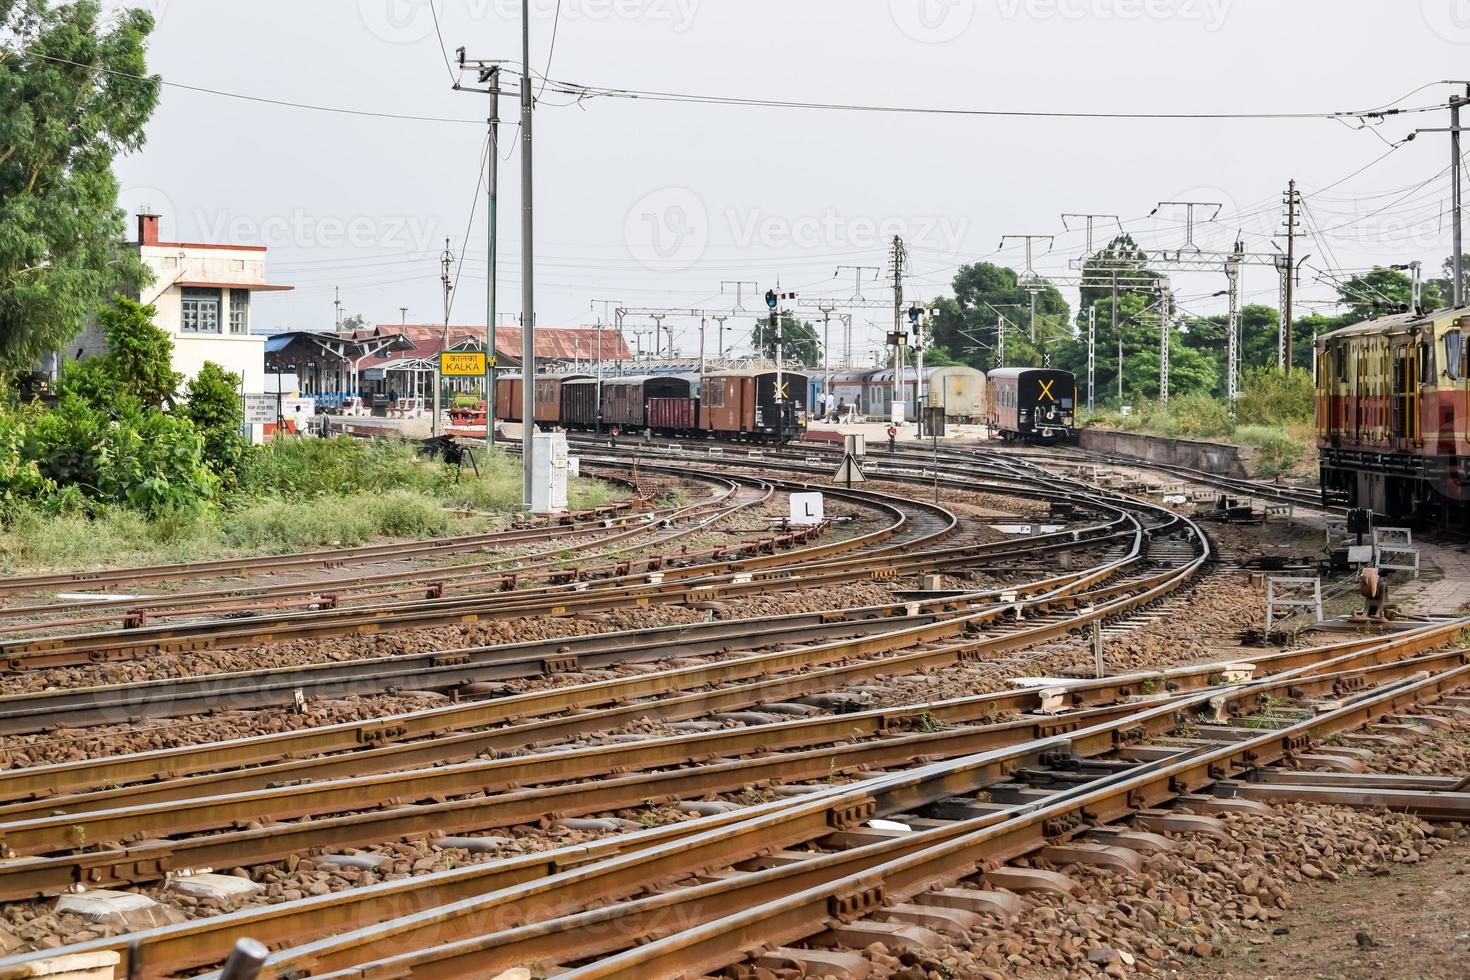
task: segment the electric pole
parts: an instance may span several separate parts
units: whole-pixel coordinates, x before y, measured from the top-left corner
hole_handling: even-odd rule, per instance
[[[1096,306],[1091,304],[1088,308],[1088,364],[1087,368],[1088,388],[1088,415],[1091,419],[1095,413],[1095,369],[1096,339]]]
[[[661,313],[650,314],[650,318],[654,321],[654,358],[657,359],[661,356],[663,351],[662,344],[662,335],[663,333],[662,322],[666,315]]]
[[[447,348],[451,301],[451,295],[453,287],[450,271],[455,258],[450,248],[450,240],[446,237],[444,250],[441,255],[443,298],[443,327],[439,352],[441,360],[443,351]],[[432,435],[436,437],[440,434],[440,421],[443,383],[440,363],[436,363],[434,371],[434,385]]]
[[[596,432],[601,433],[603,428],[602,395],[604,364],[603,334],[608,316],[609,307],[620,309],[623,302],[619,300],[593,299],[590,304],[590,308],[594,308],[600,302],[604,308],[598,320],[597,331],[597,372],[595,388],[596,404]]]
[[[521,234],[523,406],[523,502],[528,511],[532,507],[535,452],[534,436],[536,356],[535,352],[534,251],[533,168],[533,103],[530,74],[530,0],[522,0],[522,74],[520,88],[521,128],[521,196],[522,218]]]
[[[337,331],[341,331],[342,321],[341,311],[342,305],[340,298],[340,287],[334,287],[334,324]]]
[[[717,322],[717,358],[723,360],[725,353],[723,338],[725,322],[730,316],[722,314],[711,317]]]
[[[904,334],[902,328],[903,304],[903,274],[907,256],[906,249],[901,237],[895,236],[892,242],[890,255],[893,281],[893,333],[892,338],[894,371],[891,413],[891,419],[895,425],[902,422],[902,387],[903,358],[902,354]]]
[[[1466,95],[1451,95],[1449,99],[1450,123],[1448,130],[1435,128],[1417,130],[1414,135],[1429,132],[1446,132],[1450,133],[1452,188],[1453,281],[1451,292],[1451,306],[1457,309],[1465,305],[1464,269],[1462,173],[1460,108],[1470,102],[1470,82],[1456,82],[1452,84],[1465,84]]]
[[[1169,401],[1170,361],[1170,339],[1172,312],[1172,293],[1165,284],[1160,302],[1160,330],[1161,334],[1159,396],[1160,404],[1167,405]]]
[[[1297,274],[1295,259],[1295,241],[1298,229],[1298,208],[1300,200],[1295,179],[1291,179],[1286,196],[1287,212],[1285,230],[1287,241],[1283,308],[1281,312],[1281,359],[1283,373],[1290,373],[1294,359],[1293,315],[1294,287]],[[1455,170],[1458,174],[1459,164],[1457,156]]]
[[[1227,402],[1230,415],[1234,418],[1236,403],[1240,394],[1239,388],[1241,349],[1240,281],[1244,250],[1243,243],[1237,239],[1234,254],[1224,264],[1229,285],[1228,354]]]
[[[453,90],[482,92],[489,95],[489,115],[487,121],[487,261],[485,395],[486,409],[486,454],[495,453],[495,403],[498,240],[498,169],[499,157],[498,140],[500,81],[499,64],[493,61],[467,60],[464,46],[456,51],[460,71],[475,69],[478,83],[488,85],[485,89],[466,89],[456,80]]]
[[[830,317],[837,307],[823,300],[817,307],[823,316],[823,333],[822,337],[823,357],[823,379],[822,392],[826,401],[830,403],[830,397],[832,380],[831,363],[829,353],[829,337]]]

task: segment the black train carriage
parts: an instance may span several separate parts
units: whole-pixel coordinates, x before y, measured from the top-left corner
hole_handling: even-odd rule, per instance
[[[563,382],[561,386],[561,405],[560,422],[562,427],[569,430],[593,431],[597,424],[597,383],[595,379],[576,379]]]
[[[1066,371],[1042,368],[1003,368],[989,371],[986,391],[989,427],[1007,441],[1040,442],[1070,442],[1075,434],[1076,383],[1074,375]]]

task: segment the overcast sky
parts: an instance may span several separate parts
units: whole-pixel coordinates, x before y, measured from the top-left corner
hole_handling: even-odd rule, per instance
[[[547,90],[535,117],[536,303],[543,326],[594,323],[593,300],[617,300],[630,307],[730,310],[737,297],[723,279],[782,285],[808,298],[852,296],[854,274],[839,265],[884,267],[894,231],[908,241],[913,269],[906,296],[926,299],[947,292],[955,266],[982,258],[1024,267],[1024,249],[1003,234],[1057,235],[1036,245],[1035,271],[1064,277],[1085,246],[1083,232],[1064,233],[1062,212],[1116,213],[1146,248],[1184,245],[1183,209],[1148,214],[1160,200],[1223,204],[1217,222],[1202,207],[1194,240],[1204,250],[1226,250],[1240,229],[1251,252],[1269,252],[1289,177],[1307,194],[1305,299],[1330,299],[1330,276],[1374,264],[1422,259],[1433,273],[1450,250],[1448,136],[1432,133],[1389,153],[1415,127],[1447,126],[1447,111],[1400,115],[1371,126],[1332,120],[1123,120],[1006,118],[709,105],[599,98],[578,103]],[[1470,0],[668,0],[560,0],[532,2],[532,68],[553,78],[604,87],[809,102],[958,109],[1166,113],[1310,113],[1443,103],[1452,89],[1431,82],[1470,75]],[[161,210],[165,238],[269,245],[268,278],[296,291],[259,297],[257,328],[329,329],[337,286],[346,311],[379,323],[441,321],[440,253],[446,242],[463,259],[452,320],[485,322],[485,203],[476,191],[485,137],[486,96],[451,91],[445,52],[519,61],[519,0],[437,0],[443,48],[426,0],[149,0],[158,20],[149,62],[169,82],[282,101],[452,121],[395,119],[284,107],[166,86],[142,151],[119,162],[123,208]],[[501,311],[520,312],[519,157],[514,151],[515,96],[502,97]],[[1174,275],[1183,308],[1196,314],[1223,310],[1224,273]],[[1243,281],[1248,301],[1276,304],[1276,273],[1252,266]],[[860,347],[877,341],[887,313],[859,311]],[[670,319],[686,353],[695,349],[697,321]],[[865,296],[891,297],[869,280]],[[1099,244],[1117,226],[1099,221]]]

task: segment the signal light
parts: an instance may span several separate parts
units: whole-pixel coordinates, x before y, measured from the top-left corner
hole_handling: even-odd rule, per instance
[[[765,295],[765,299],[768,307],[773,310],[777,309],[778,301],[778,296],[774,290],[768,290]]]
[[[917,306],[911,306],[908,311],[908,315],[910,323],[917,323],[920,317],[921,311]]]

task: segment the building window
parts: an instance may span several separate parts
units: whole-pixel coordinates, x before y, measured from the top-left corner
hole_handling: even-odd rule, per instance
[[[221,291],[217,289],[190,287],[182,287],[182,298],[181,333],[221,333],[220,315]]]
[[[250,294],[248,290],[240,289],[231,289],[230,294],[230,309],[229,330],[230,334],[243,335],[249,333],[249,312]]]

